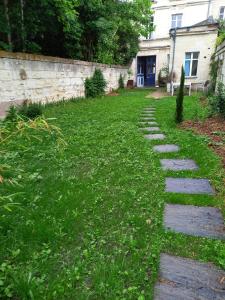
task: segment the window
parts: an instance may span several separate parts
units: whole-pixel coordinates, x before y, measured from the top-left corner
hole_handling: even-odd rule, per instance
[[[225,15],[225,7],[220,7],[219,18],[219,19],[223,20]]]
[[[185,76],[188,77],[193,76],[197,76],[198,60],[199,56],[199,52],[186,52],[185,55]]]
[[[172,28],[177,28],[182,26],[182,14],[172,14],[171,27]]]

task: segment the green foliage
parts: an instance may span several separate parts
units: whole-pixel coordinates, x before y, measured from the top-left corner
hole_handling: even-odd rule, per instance
[[[110,64],[127,64],[136,54],[138,50],[138,37],[142,35],[146,36],[153,29],[149,22],[151,14],[151,1],[147,0],[121,1],[79,0],[28,0],[0,1],[0,46],[2,49],[27,52],[80,59],[105,63]],[[9,34],[11,39],[11,45],[9,38]]]
[[[124,79],[121,73],[119,79],[118,84],[120,89],[124,89]]]
[[[18,114],[22,116],[24,118],[30,119],[34,119],[42,115],[42,105],[39,103],[25,103],[21,106],[19,106],[18,110]]]
[[[95,69],[95,71],[92,77],[85,80],[85,96],[88,98],[92,98],[104,95],[106,85],[107,85],[102,72],[100,69]]]
[[[217,87],[216,93],[213,96],[209,97],[209,102],[211,109],[212,113],[218,113],[223,117],[225,118],[225,87],[223,83],[222,82],[218,82]]]
[[[185,74],[183,66],[182,65],[181,72],[180,84],[179,88],[178,93],[176,100],[176,112],[175,117],[176,123],[181,123],[183,120],[183,106],[184,92],[184,88]]]
[[[223,20],[219,20],[219,25],[218,36],[216,42],[216,46],[218,46],[223,43],[223,42],[225,39],[225,21]]]
[[[215,92],[217,79],[218,69],[219,65],[219,61],[215,59],[215,58],[214,54],[211,58],[210,65],[210,84],[208,92],[208,94],[213,94]]]
[[[5,120],[6,122],[9,121],[15,122],[16,121],[19,119],[34,119],[42,115],[42,105],[39,103],[28,103],[24,102],[23,105],[19,106],[11,106],[8,111]]]
[[[7,122],[9,121],[14,122],[18,120],[18,108],[13,105],[12,105],[7,112],[7,114],[5,118],[6,123]]]

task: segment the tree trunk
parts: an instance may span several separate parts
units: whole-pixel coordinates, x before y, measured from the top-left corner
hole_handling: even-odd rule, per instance
[[[6,21],[7,25],[7,39],[9,47],[9,50],[12,51],[12,42],[11,31],[10,20],[9,15],[8,0],[3,0],[4,4],[4,8]]]

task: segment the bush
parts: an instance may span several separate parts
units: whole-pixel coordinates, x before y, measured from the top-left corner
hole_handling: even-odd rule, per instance
[[[106,82],[103,75],[101,70],[97,69],[95,69],[95,71],[92,77],[85,80],[85,96],[88,98],[92,98],[104,95],[105,92]]]
[[[119,81],[118,80],[119,87],[120,89],[124,89],[124,79],[122,75],[123,74],[120,74]]]
[[[34,119],[42,115],[42,108],[41,104],[37,103],[28,103],[30,104],[24,103],[23,105],[19,107],[18,112],[19,115],[26,119]]]
[[[185,74],[183,66],[182,65],[181,72],[180,85],[178,93],[176,100],[176,110],[175,119],[176,123],[181,123],[183,120],[183,106],[184,92],[184,88]]]
[[[25,119],[30,119],[32,120],[42,115],[42,105],[38,103],[32,103],[26,104],[28,103],[23,103],[23,105],[17,107],[15,106],[11,106],[8,111],[6,116],[5,121],[9,121],[14,122],[21,118],[27,120]]]
[[[225,118],[225,87],[223,83],[222,82],[218,82],[217,88],[216,90],[216,94],[213,96],[209,98],[209,102],[211,109],[212,113],[218,113],[223,117]]]
[[[8,121],[12,122],[16,122],[18,118],[18,112],[17,108],[13,105],[12,105],[7,112],[7,114],[5,118],[5,121],[8,122]]]

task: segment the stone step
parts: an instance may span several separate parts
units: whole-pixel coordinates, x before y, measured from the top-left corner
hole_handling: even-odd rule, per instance
[[[147,127],[143,128],[140,128],[140,130],[152,132],[155,131],[160,131],[160,128],[158,127]]]
[[[164,224],[165,228],[173,231],[195,236],[206,237],[214,238],[225,239],[225,229],[223,217],[219,209],[212,207],[201,207],[189,205],[178,205],[166,204],[165,208],[164,219]]]
[[[189,170],[195,170],[199,169],[195,162],[193,160],[187,159],[161,159],[160,162],[163,169],[164,170],[180,171]]]
[[[153,147],[153,149],[155,152],[162,153],[177,152],[180,150],[179,146],[171,144],[166,144],[162,145],[157,145]]]
[[[213,195],[216,193],[215,192],[211,186],[209,180],[205,179],[201,179],[183,178],[166,178],[166,192],[176,193],[191,194],[204,194]]]
[[[154,121],[148,121],[144,122],[139,122],[140,125],[158,125],[158,123]]]
[[[163,134],[149,134],[144,136],[146,137],[144,138],[151,140],[161,140],[165,139],[165,135]]]
[[[155,287],[155,300],[221,300],[225,299],[225,272],[211,264],[199,262],[191,259],[187,259],[180,257],[176,257],[165,254],[162,254],[160,260],[160,278]]]

